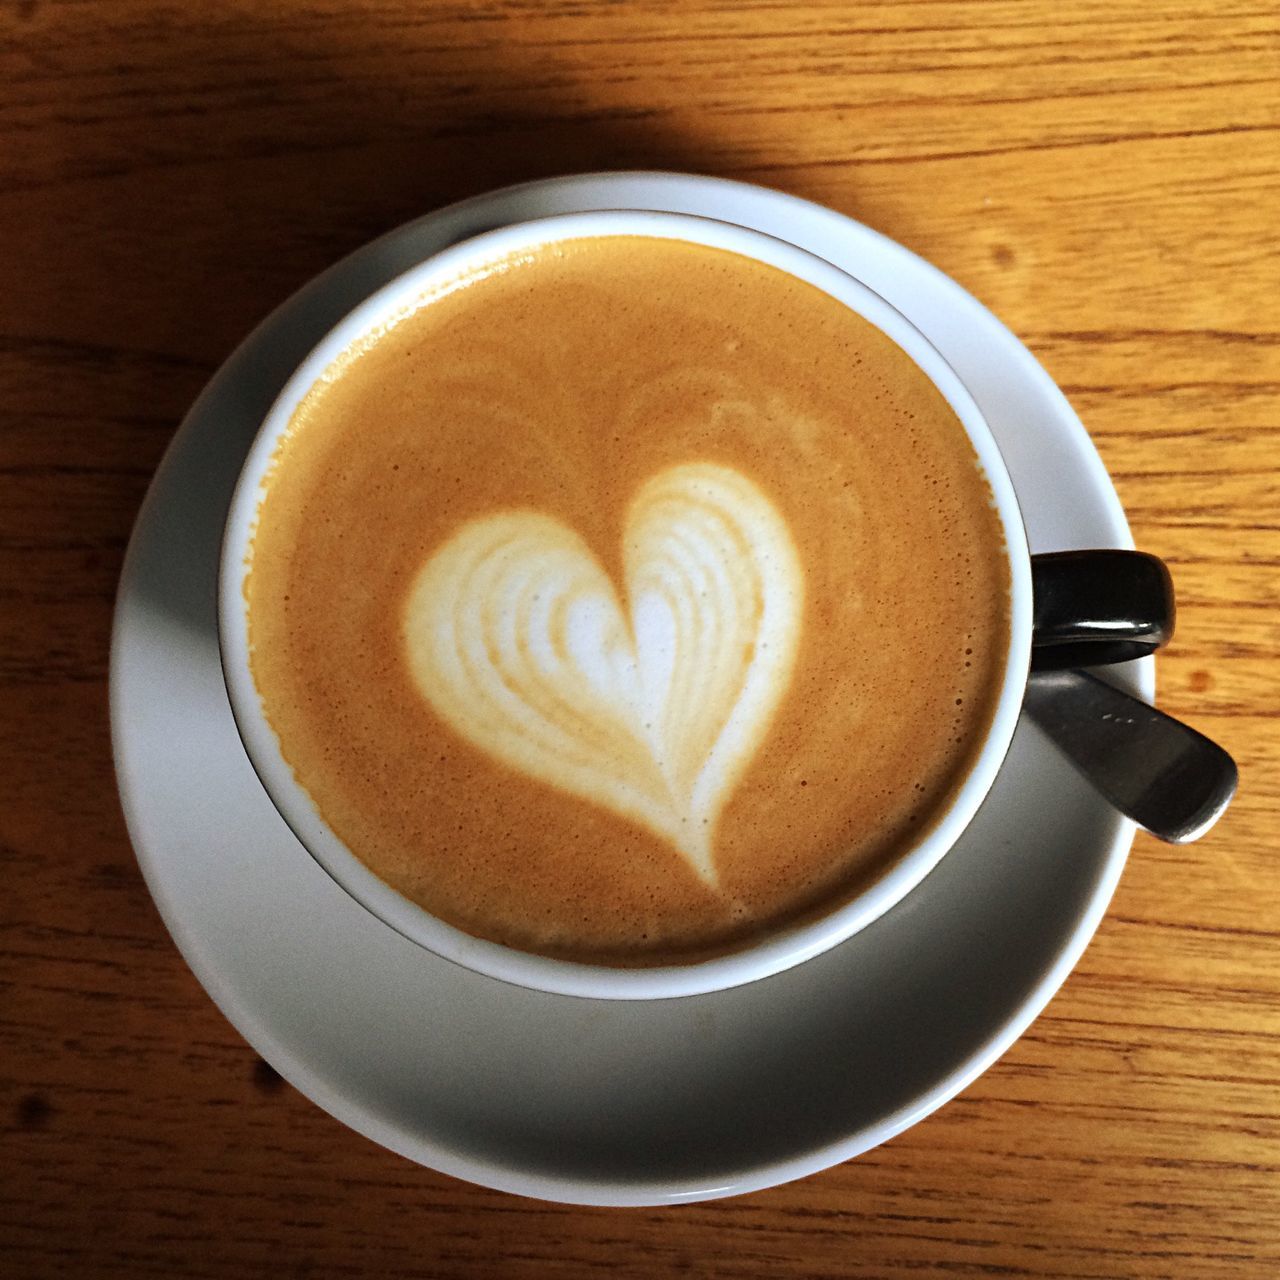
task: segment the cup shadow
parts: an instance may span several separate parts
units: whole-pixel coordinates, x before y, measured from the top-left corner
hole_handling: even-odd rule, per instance
[[[435,40],[411,30],[390,45],[370,33],[350,34],[338,21],[291,26],[267,17],[245,25],[197,23],[134,38],[127,70],[116,72],[108,98],[128,104],[100,123],[79,118],[51,122],[48,158],[17,157],[11,174],[35,215],[79,184],[93,199],[76,202],[63,237],[32,232],[30,245],[48,278],[34,304],[51,303],[50,330],[70,335],[102,331],[105,299],[110,299],[113,349],[169,362],[146,422],[176,421],[243,336],[326,268],[387,232],[448,204],[492,189],[562,174],[624,169],[726,172],[715,144],[664,129],[659,111],[607,105],[608,88],[585,81],[591,70],[559,66],[546,50],[476,21],[476,40]],[[413,262],[385,245],[355,272],[311,286],[285,326],[269,319],[254,347],[237,350],[226,373],[203,393],[202,408],[222,425],[199,441],[178,437],[163,464],[189,496],[182,510],[151,514],[163,522],[164,555],[131,569],[152,604],[187,625],[213,635],[217,533],[246,448],[280,384],[324,332],[365,294]],[[120,540],[137,511],[138,474],[163,443],[152,429],[139,434],[137,466],[117,486]]]

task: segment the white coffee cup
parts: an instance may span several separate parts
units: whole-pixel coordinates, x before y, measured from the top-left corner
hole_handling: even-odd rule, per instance
[[[880,296],[833,265],[780,239],[728,223],[689,215],[634,211],[607,211],[552,217],[508,226],[453,245],[408,271],[366,299],[330,331],[292,375],[264,420],[245,463],[230,505],[221,558],[218,609],[222,663],[230,701],[246,751],[274,805],[308,851],[339,885],[389,927],[446,959],[498,979],[551,992],[594,998],[648,999],[693,995],[761,979],[812,958],[856,933],[908,894],[956,843],[989,792],[1011,742],[1026,687],[1031,649],[1033,608],[1030,557],[1015,494],[995,441],[973,398],[941,355],[911,323]],[[444,284],[492,261],[561,241],[623,234],[691,241],[759,260],[818,287],[872,323],[909,355],[951,406],[966,430],[994,496],[1009,572],[1010,600],[1008,644],[990,727],[973,765],[945,812],[884,876],[822,918],[783,929],[729,954],[689,964],[623,970],[533,955],[464,933],[410,902],[369,870],[328,826],[284,759],[262,706],[250,668],[245,584],[265,475],[296,409],[308,392],[343,353]]]

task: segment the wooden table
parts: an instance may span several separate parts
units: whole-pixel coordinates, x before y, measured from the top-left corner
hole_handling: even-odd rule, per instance
[[[273,2],[9,0],[0,9],[0,836],[3,847],[0,1034],[0,1274],[7,1276],[796,1276],[1264,1277],[1280,1274],[1280,896],[1275,849],[1280,803],[1276,689],[1280,583],[1280,256],[1280,14],[1263,0],[904,3],[277,0]],[[1177,851],[1140,837],[1113,907],[1076,973],[1027,1035],[960,1099],[879,1150],[803,1182],[734,1200],[652,1212],[566,1209],[479,1189],[414,1166],[344,1129],[282,1083],[225,1022],[179,958],[142,884],[118,809],[109,754],[105,672],[113,593],[131,523],[157,460],[200,385],[256,320],[314,273],[371,236],[447,201],[519,179],[609,167],[666,167],[747,178],[830,204],[917,249],[989,303],[1047,365],[1090,427],[1128,510],[1138,543],[1170,561],[1181,596],[1180,634],[1159,665],[1162,704],[1224,742],[1243,767],[1239,802],[1204,843]]]

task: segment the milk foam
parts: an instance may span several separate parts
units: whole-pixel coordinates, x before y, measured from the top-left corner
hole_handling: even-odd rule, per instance
[[[717,884],[714,849],[717,818],[765,737],[792,676],[804,607],[804,572],[786,521],[756,485],[731,467],[695,462],[666,468],[639,487],[628,510],[623,533],[623,583],[616,585],[581,536],[548,514],[526,509],[500,511],[468,521],[432,554],[413,582],[402,617],[402,634],[415,684],[436,713],[462,737],[506,766],[628,818],[671,843],[709,887]]]
[[[246,590],[253,676],[285,760],[336,837],[387,884],[434,916],[469,934],[543,955],[620,967],[691,963],[829,910],[890,870],[952,800],[981,748],[1002,683],[1008,644],[1008,567],[999,520],[969,439],[938,390],[887,337],[834,299],[764,264],[691,243],[605,236],[552,247],[407,313],[368,346],[351,350],[300,404],[265,486]]]

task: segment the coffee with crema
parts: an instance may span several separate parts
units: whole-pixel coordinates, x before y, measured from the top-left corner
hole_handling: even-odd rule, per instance
[[[685,962],[730,950],[844,903],[891,867],[946,809],[979,753],[997,701],[1009,637],[1009,573],[993,499],[965,430],[931,381],[882,332],[819,289],[750,258],[686,242],[610,235],[554,244],[496,262],[442,287],[344,354],[301,402],[265,479],[246,586],[253,678],[286,760],[332,830],[382,879],[435,915],[474,935],[551,956],[629,967]]]

